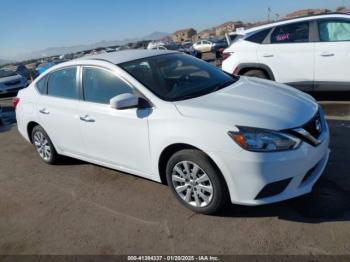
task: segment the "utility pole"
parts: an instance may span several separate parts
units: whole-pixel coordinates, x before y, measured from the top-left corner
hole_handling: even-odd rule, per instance
[[[267,20],[270,21],[271,7],[269,6],[267,10]]]
[[[276,21],[278,21],[280,16],[277,12],[275,15],[276,19]]]

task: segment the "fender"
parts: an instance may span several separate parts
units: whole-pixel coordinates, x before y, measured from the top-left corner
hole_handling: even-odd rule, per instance
[[[275,78],[273,73],[270,67],[264,64],[258,63],[240,63],[235,70],[235,72],[238,72],[238,74],[244,69],[248,68],[261,69],[267,72],[268,75],[271,80],[275,81]]]

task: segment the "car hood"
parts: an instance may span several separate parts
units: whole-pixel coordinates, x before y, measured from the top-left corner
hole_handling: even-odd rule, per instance
[[[17,74],[17,75],[10,76],[6,77],[0,78],[0,83],[5,83],[10,81],[21,80],[23,77],[22,76]]]
[[[286,85],[266,80],[255,78],[241,77],[238,81],[231,85],[225,88],[207,95],[192,99],[174,102],[178,110],[183,116],[224,123],[230,125],[238,125],[278,130],[286,129],[301,126],[312,118],[318,110],[318,104],[312,97],[300,91]]]

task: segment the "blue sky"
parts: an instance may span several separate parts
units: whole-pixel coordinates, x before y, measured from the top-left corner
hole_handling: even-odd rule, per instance
[[[155,31],[168,32],[170,33],[178,29],[192,27],[198,30],[214,26],[229,20],[235,20],[252,21],[265,19],[267,15],[267,7],[271,6],[272,14],[278,13],[282,16],[288,12],[303,8],[334,8],[343,4],[349,7],[350,0],[248,0],[242,1],[236,0],[107,0],[31,0],[0,0],[0,58],[12,57],[19,54],[51,47],[93,43],[103,40],[119,40],[147,35]]]

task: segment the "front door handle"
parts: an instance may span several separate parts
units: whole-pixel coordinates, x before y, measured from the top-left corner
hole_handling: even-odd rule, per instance
[[[46,108],[43,108],[39,110],[40,113],[45,114],[46,114],[46,115],[50,113]]]
[[[264,54],[263,57],[268,58],[274,57],[274,55],[272,54]]]
[[[320,55],[323,57],[330,57],[334,56],[334,53],[324,52]]]
[[[80,120],[87,122],[95,122],[95,120],[89,116],[87,115],[83,116],[80,116]]]

